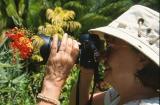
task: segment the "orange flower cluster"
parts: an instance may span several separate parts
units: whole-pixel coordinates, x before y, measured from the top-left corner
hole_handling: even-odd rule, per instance
[[[18,51],[20,55],[20,56],[23,60],[29,58],[31,56],[33,49],[31,38],[30,40],[27,36],[27,30],[23,29],[24,28],[20,29],[16,27],[6,32],[6,36],[13,41],[11,43],[10,41],[10,46],[13,50],[14,52]]]

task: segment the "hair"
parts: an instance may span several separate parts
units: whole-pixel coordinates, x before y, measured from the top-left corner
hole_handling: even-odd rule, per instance
[[[142,52],[141,52],[132,46],[134,52],[135,51],[138,55],[139,53],[141,54],[147,59],[149,60],[149,63],[145,65],[142,69],[137,71],[135,75],[140,80],[143,85],[143,86],[151,88],[158,92],[159,92],[160,88],[160,67],[148,58],[146,55],[142,54]]]
[[[154,63],[152,62],[151,62],[145,66],[142,70],[138,70],[136,74],[136,77],[138,77],[140,81],[141,81],[144,86],[151,88],[157,91],[158,90],[160,90],[160,67]]]
[[[145,57],[145,58],[149,60],[149,63],[145,65],[142,69],[137,71],[135,75],[135,76],[139,78],[139,79],[143,85],[143,86],[151,88],[158,92],[159,92],[160,88],[160,67],[152,61],[146,56],[143,54]],[[140,53],[142,54],[140,51],[134,48],[133,48],[136,53]]]

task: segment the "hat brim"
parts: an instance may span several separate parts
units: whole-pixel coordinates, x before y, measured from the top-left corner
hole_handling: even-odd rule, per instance
[[[159,53],[155,52],[149,45],[148,42],[146,42],[141,40],[140,41],[138,36],[137,33],[130,32],[129,30],[124,29],[120,28],[116,28],[107,26],[103,27],[102,27],[94,29],[90,29],[89,32],[89,33],[99,35],[99,36],[101,39],[105,36],[103,35],[109,35],[120,39],[128,43],[137,49],[141,52],[148,57],[159,66]]]

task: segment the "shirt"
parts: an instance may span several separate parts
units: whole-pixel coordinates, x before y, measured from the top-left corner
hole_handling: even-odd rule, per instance
[[[117,91],[113,88],[109,88],[105,93],[106,93],[104,97],[104,105],[118,105],[119,101],[120,101],[120,97]],[[125,105],[160,105],[160,98],[159,97],[156,97],[147,99],[134,100],[124,104]]]

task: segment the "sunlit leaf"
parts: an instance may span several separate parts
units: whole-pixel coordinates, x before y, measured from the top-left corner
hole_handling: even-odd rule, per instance
[[[6,5],[6,11],[8,15],[8,16],[12,18],[15,24],[16,25],[17,25],[21,26],[22,24],[22,19],[18,14],[16,8],[16,6],[14,0],[4,0],[4,1]]]
[[[19,0],[18,9],[18,13],[21,17],[24,13],[25,7],[25,0]]]

